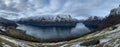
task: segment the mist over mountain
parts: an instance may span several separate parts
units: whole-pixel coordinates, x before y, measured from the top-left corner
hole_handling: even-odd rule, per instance
[[[79,19],[84,19],[88,17],[88,16],[92,16],[97,15],[103,17],[107,15],[108,14],[109,14],[110,9],[114,8],[114,7],[118,6],[118,5],[120,1],[118,0],[119,1],[115,0],[92,0],[94,1],[86,0],[73,0],[75,1],[71,0],[0,0],[0,16],[3,17],[10,19],[15,19],[23,17],[41,15],[49,15],[62,14],[71,15],[76,18]],[[109,4],[110,2],[110,6]]]

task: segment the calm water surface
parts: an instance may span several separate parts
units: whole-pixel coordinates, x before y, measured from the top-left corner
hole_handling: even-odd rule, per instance
[[[37,27],[26,25],[24,25],[20,24],[18,28],[19,29],[25,30],[26,32],[26,34],[39,38],[44,40],[53,39],[65,39],[69,38],[76,37],[80,36],[86,33],[90,32],[90,30],[86,27],[83,25],[85,24],[79,23],[74,27]]]

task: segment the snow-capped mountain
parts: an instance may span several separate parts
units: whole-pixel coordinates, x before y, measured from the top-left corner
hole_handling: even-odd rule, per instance
[[[99,17],[95,16],[92,16],[82,22],[86,27],[95,29],[99,27],[100,27],[101,24],[104,18]]]
[[[72,15],[52,15],[54,16],[46,15],[42,16],[44,15],[40,16],[34,16],[22,18],[16,21],[18,23],[26,24],[33,25],[37,26],[35,25],[40,26],[75,26],[77,22],[78,21],[70,16]]]
[[[120,23],[120,19],[119,21],[120,17],[120,6],[111,10],[109,16],[108,16],[103,20],[101,25],[100,25],[103,30],[104,28],[112,26]]]
[[[31,20],[29,19],[36,21],[48,21],[52,22],[59,21],[69,21],[76,20],[70,16],[72,15],[64,15],[58,14],[60,15],[46,15],[34,16],[26,17],[19,19],[24,21],[29,20]]]
[[[119,7],[112,9],[110,15],[120,15],[120,5]]]

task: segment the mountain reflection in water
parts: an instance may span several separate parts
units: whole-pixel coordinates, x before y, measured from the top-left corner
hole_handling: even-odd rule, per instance
[[[86,27],[83,25],[85,24],[79,23],[74,27],[37,27],[33,26],[25,25],[20,24],[18,28],[19,29],[25,30],[26,32],[26,34],[39,38],[44,40],[55,39],[65,39],[75,37],[77,37],[89,32],[91,31]]]

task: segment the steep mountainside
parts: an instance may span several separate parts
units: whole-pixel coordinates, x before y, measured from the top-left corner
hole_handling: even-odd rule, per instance
[[[120,19],[119,21],[120,17],[120,6],[117,8],[112,9],[108,17],[105,18],[101,25],[101,29],[105,29],[104,28],[112,26],[120,23]]]

